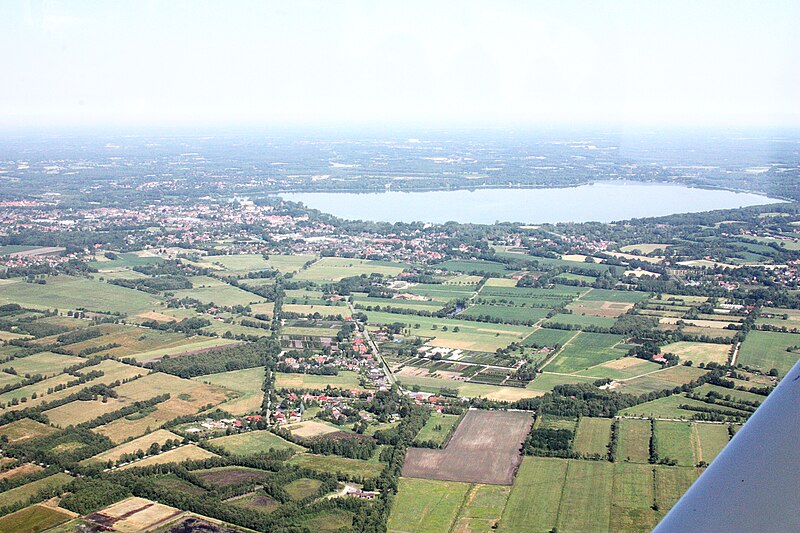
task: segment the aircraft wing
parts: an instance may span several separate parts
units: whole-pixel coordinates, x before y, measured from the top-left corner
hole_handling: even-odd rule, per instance
[[[655,528],[656,533],[679,532],[777,532],[800,531],[800,362],[798,362],[738,432],[720,454]]]

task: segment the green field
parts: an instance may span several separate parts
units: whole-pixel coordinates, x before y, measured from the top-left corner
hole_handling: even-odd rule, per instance
[[[303,451],[303,447],[287,441],[276,435],[266,430],[258,430],[211,439],[209,442],[214,445],[220,447],[229,453],[235,455],[251,455],[264,454],[272,450],[288,450]]]
[[[684,405],[700,407],[709,407],[702,402],[685,397],[683,394],[677,394],[664,397],[624,409],[620,411],[620,415],[662,418],[677,418],[690,419],[698,412],[690,410],[681,409],[679,405]],[[724,407],[727,410],[733,411],[735,409]],[[743,417],[746,413],[742,412]]]
[[[652,529],[663,514],[652,509],[655,496],[654,469],[651,465],[627,463],[619,463],[614,465],[614,479],[611,506],[611,517],[608,530],[618,532],[629,532],[648,531]]]
[[[295,275],[295,279],[319,282],[335,282],[347,277],[353,277],[365,274],[379,273],[385,276],[395,276],[404,270],[405,265],[365,260],[334,257],[323,257],[307,269],[301,271]]]
[[[244,414],[261,409],[263,397],[263,392],[262,388],[265,376],[265,369],[261,367],[252,368],[232,371],[206,375],[193,378],[195,381],[223,387],[231,390],[238,391],[240,395],[219,405],[219,407],[235,415]]]
[[[698,474],[695,468],[655,466],[647,464],[611,463],[600,461],[589,461],[526,457],[522,462],[497,531],[518,532],[578,531],[583,532],[638,532],[651,530],[687,489]],[[652,508],[656,502],[659,507],[658,512]]]
[[[477,272],[481,274],[498,274],[503,275],[514,271],[514,269],[509,269],[505,264],[490,261],[478,260],[469,261],[459,260],[450,260],[436,265],[436,267],[456,272],[469,273]]]
[[[79,278],[68,276],[49,277],[45,285],[17,281],[0,285],[0,304],[17,303],[27,307],[66,310],[85,309],[95,311],[135,314],[153,309],[161,303],[154,296],[143,292],[86,278]]]
[[[59,472],[55,474],[9,490],[0,494],[0,508],[24,502],[42,490],[55,488],[64,486],[71,482],[73,478],[67,474]]]
[[[499,348],[503,348],[514,342],[519,342],[525,339],[532,331],[530,327],[498,324],[488,324],[444,318],[429,317],[406,315],[373,311],[367,313],[369,324],[389,324],[398,323],[405,324],[410,334],[425,337],[434,337],[434,340],[429,342],[430,345],[477,351],[494,352]],[[458,331],[453,330],[458,327]],[[418,324],[419,328],[414,327]]]
[[[615,324],[616,320],[615,318],[581,314],[576,312],[571,314],[558,314],[548,319],[545,323],[545,325],[559,324],[574,325],[579,327],[590,326],[595,326],[605,328],[609,328]]]
[[[307,478],[300,478],[288,483],[284,488],[291,498],[293,500],[297,501],[316,495],[322,484],[320,480]]]
[[[436,302],[445,303],[457,299],[471,297],[474,293],[474,287],[470,286],[444,285],[442,284],[417,284],[404,291],[415,295],[427,297]]]
[[[398,381],[405,387],[410,388],[416,385],[421,391],[437,393],[443,388],[456,389],[461,397],[481,397],[501,401],[512,401],[542,395],[538,390],[531,388],[512,387],[463,382],[424,376],[397,376]]]
[[[388,522],[388,531],[394,533],[441,532],[450,530],[458,515],[471,484],[454,482],[405,478],[400,478],[398,492],[394,499]]]
[[[459,316],[478,317],[488,317],[493,320],[498,320],[502,322],[512,322],[517,321],[528,322],[535,322],[547,317],[548,309],[530,307],[495,305],[472,305],[459,314]]]
[[[598,378],[607,378],[615,380],[627,379],[656,371],[662,368],[660,364],[645,360],[633,357],[624,357],[626,358],[609,361],[576,373],[577,375],[588,376]]]
[[[136,266],[150,265],[164,262],[163,258],[152,256],[142,256],[132,253],[115,253],[116,258],[111,260],[104,257],[97,261],[90,261],[88,264],[102,272],[106,270],[123,269],[130,269]]]
[[[603,456],[607,455],[609,440],[610,442],[612,420],[604,418],[596,418],[582,417],[579,422],[574,441],[574,447],[575,451],[582,454],[591,455],[595,454]]]
[[[687,422],[679,422],[656,420],[655,427],[656,449],[659,459],[664,459],[668,458],[677,461],[678,466],[693,466],[697,463],[692,444],[692,424]]]
[[[693,423],[694,437],[695,456],[698,462],[702,461],[710,464],[728,443],[730,438],[727,424],[715,424]]]
[[[771,332],[752,330],[747,335],[742,345],[736,362],[748,366],[767,371],[773,368],[777,369],[780,376],[784,376],[800,357],[800,351],[796,350],[788,352],[787,347],[800,346],[800,334]]]
[[[635,463],[648,463],[650,457],[649,448],[651,433],[651,423],[649,420],[633,419],[620,419],[618,423],[618,428],[619,432],[617,450],[617,461],[623,462],[625,461]]]
[[[624,356],[627,350],[614,347],[624,339],[621,335],[598,333],[580,332],[577,336],[570,340],[562,349],[554,360],[544,368],[548,371],[553,372],[569,373],[585,369],[598,364]]]
[[[536,378],[527,385],[527,390],[542,392],[542,393],[551,391],[555,386],[567,384],[590,383],[596,380],[596,378],[584,377],[576,375],[550,374],[552,373],[544,372],[537,375]]]
[[[40,505],[34,505],[26,508],[0,518],[0,532],[27,533],[34,533],[42,531],[67,521],[71,518],[71,515],[58,510]]]
[[[557,345],[561,346],[576,335],[576,331],[563,330],[557,329],[538,328],[529,336],[525,339],[524,343],[525,345],[542,347],[546,346],[551,347]]]
[[[444,444],[445,440],[451,435],[454,427],[459,421],[462,418],[458,415],[435,413],[432,414],[426,423],[417,435],[414,441],[421,442],[425,442],[432,441],[440,445]]]
[[[556,525],[564,484],[567,474],[568,462],[563,460],[526,457],[520,466],[498,529],[504,532],[548,532]],[[590,491],[588,486],[581,491]]]
[[[346,475],[355,477],[372,478],[377,477],[383,471],[384,465],[381,463],[377,463],[354,459],[329,455],[304,454],[295,455],[289,462],[302,467],[321,472],[340,472]]]
[[[20,375],[31,374],[39,374],[48,377],[61,373],[64,368],[86,361],[80,357],[57,354],[50,352],[41,352],[25,357],[16,359],[0,365],[3,369],[12,368]]]
[[[176,298],[192,298],[204,303],[220,306],[234,306],[239,305],[246,306],[252,303],[263,302],[265,298],[228,284],[215,278],[204,276],[194,276],[189,278],[193,285],[193,288],[174,291]]]
[[[618,303],[636,303],[645,299],[650,295],[648,293],[633,291],[625,291],[602,289],[592,289],[581,297],[581,300],[592,301],[606,301]]]

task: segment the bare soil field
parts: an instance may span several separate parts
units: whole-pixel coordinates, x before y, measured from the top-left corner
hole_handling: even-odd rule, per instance
[[[269,478],[271,472],[264,471],[250,468],[233,466],[235,467],[222,467],[205,470],[197,470],[192,472],[205,483],[221,487],[232,485],[249,481],[257,481],[262,482]]]
[[[511,485],[522,458],[519,451],[533,421],[532,413],[524,412],[470,410],[459,425],[446,447],[441,450],[418,448],[409,448],[401,475],[407,477],[500,485]]]
[[[122,532],[132,532],[150,530],[154,529],[176,519],[186,512],[181,510],[141,498],[132,497],[107,507],[102,510],[87,516],[88,520],[100,526]]]

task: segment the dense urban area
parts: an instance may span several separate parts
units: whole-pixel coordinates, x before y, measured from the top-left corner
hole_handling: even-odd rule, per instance
[[[752,415],[800,356],[800,162],[796,144],[749,139],[662,138],[621,144],[611,135],[528,137],[462,135],[368,140],[287,134],[278,136],[4,138],[0,159],[0,531],[317,532],[650,531]],[[599,180],[654,182],[762,193],[772,198],[760,206],[603,223],[542,223],[532,211],[529,221],[480,224],[350,221],[282,199],[280,193],[310,191],[407,191],[527,187],[570,187]]]

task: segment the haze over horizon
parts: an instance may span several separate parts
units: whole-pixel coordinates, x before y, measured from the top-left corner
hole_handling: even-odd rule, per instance
[[[625,127],[800,127],[800,35],[796,31],[800,3],[786,1],[761,3],[621,1],[611,5],[586,2],[439,2],[432,6],[416,1],[397,4],[306,2],[51,2],[11,0],[0,5],[0,68],[8,75],[0,88],[0,129],[70,126],[187,127],[237,124],[256,127],[274,125],[356,127],[360,125],[502,127],[617,125]]]

